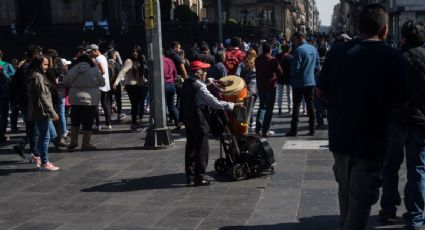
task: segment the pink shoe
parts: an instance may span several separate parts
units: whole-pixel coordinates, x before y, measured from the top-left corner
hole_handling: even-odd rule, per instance
[[[41,158],[36,156],[33,154],[31,154],[31,163],[34,163],[39,169],[41,165]]]
[[[44,171],[58,171],[59,169],[59,167],[55,166],[50,162],[46,162],[48,163],[41,165],[41,168],[40,169]]]

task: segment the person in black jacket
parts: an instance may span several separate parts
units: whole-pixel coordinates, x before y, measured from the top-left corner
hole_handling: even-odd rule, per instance
[[[379,214],[380,218],[385,221],[396,217],[397,206],[401,204],[401,199],[398,189],[398,172],[404,157],[404,149],[406,154],[407,176],[407,182],[404,192],[404,201],[407,211],[403,216],[406,221],[406,226],[402,229],[421,229],[424,223],[425,183],[425,78],[425,49],[422,45],[425,43],[425,25],[421,22],[407,21],[402,28],[402,52],[407,64],[409,106],[405,111],[396,113],[392,115],[388,129],[390,142],[383,171],[383,192],[380,203],[381,207]]]
[[[13,148],[20,156],[24,158],[25,148],[26,144],[29,143],[29,153],[34,153],[33,130],[33,122],[26,119],[27,108],[28,98],[26,94],[26,90],[27,86],[26,82],[29,75],[29,68],[31,63],[35,57],[41,55],[43,51],[42,47],[35,45],[29,45],[29,46],[26,52],[26,59],[24,63],[19,67],[14,78],[12,82],[12,94],[16,102],[24,117],[26,133],[26,137],[16,145],[13,146]]]
[[[381,172],[389,142],[386,132],[386,128],[392,111],[405,109],[407,102],[407,79],[401,53],[384,43],[388,33],[388,15],[381,4],[372,4],[364,7],[360,13],[359,24],[360,38],[334,47],[328,54],[322,69],[316,90],[317,95],[328,102],[329,146],[334,158],[334,164],[333,169],[338,187],[338,195],[341,219],[342,229],[347,230],[359,230],[366,229],[372,205],[378,201],[381,178]]]
[[[282,111],[284,88],[286,88],[287,102],[288,113],[291,113],[292,95],[292,91],[290,83],[290,68],[293,57],[291,54],[292,50],[290,43],[286,43],[282,45],[282,51],[277,58],[278,59],[283,71],[283,74],[278,76],[277,80],[278,102],[278,112],[279,116],[282,112]]]
[[[208,137],[210,129],[209,124],[209,108],[225,110],[232,110],[243,105],[220,101],[208,91],[207,86],[204,82],[206,77],[206,69],[210,67],[209,64],[198,61],[192,62],[190,67],[191,71],[191,77],[187,78],[183,84],[181,97],[180,112],[181,119],[185,126],[187,137],[187,141],[185,151],[185,170],[188,184],[192,184],[192,177],[195,186],[209,185],[211,181],[205,178],[209,152]]]

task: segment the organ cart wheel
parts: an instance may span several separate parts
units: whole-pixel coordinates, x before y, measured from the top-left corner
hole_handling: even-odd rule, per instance
[[[248,172],[246,166],[243,164],[237,164],[233,166],[232,171],[232,175],[234,180],[238,181],[247,179],[248,176]]]
[[[226,160],[224,158],[220,158],[215,161],[214,166],[215,170],[220,174],[224,174],[227,172],[228,166],[227,168]]]

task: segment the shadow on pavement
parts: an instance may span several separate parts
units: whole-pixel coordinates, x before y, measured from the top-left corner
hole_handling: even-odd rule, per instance
[[[13,173],[19,173],[36,172],[41,170],[38,168],[31,168],[29,169],[0,169],[0,176],[7,176]]]
[[[120,134],[133,133],[132,131],[128,129],[123,130],[115,129],[117,130],[111,129],[112,130],[106,129],[102,129],[101,131],[95,130],[94,129],[93,134],[98,135],[116,134]],[[137,132],[140,134],[141,134],[146,132]]]
[[[22,161],[11,160],[7,160],[5,161],[0,161],[0,166],[3,165],[16,165],[21,164],[25,164],[29,161],[24,162],[26,161],[20,160]]]
[[[315,229],[326,230],[333,230],[338,229],[339,225],[339,216],[335,215],[325,215],[323,216],[316,216],[304,218],[300,218],[298,223],[285,223],[270,225],[263,225],[241,226],[227,226],[219,228],[219,230],[281,230],[311,230]],[[371,216],[369,220],[369,225],[368,230],[383,229],[393,230],[400,229],[403,225],[399,222],[395,222],[391,224],[385,225],[379,222],[377,216]]]
[[[106,184],[98,185],[93,187],[87,188],[80,190],[83,192],[126,192],[142,190],[168,189],[171,188],[180,188],[187,187],[186,181],[186,177],[184,173],[178,173],[176,174],[171,174],[155,176],[139,178],[131,179],[123,179],[119,181],[107,183]]]
[[[314,229],[327,230],[333,230],[339,226],[339,216],[333,215],[327,215],[323,216],[317,216],[305,218],[300,218],[298,223],[285,223],[270,225],[263,225],[241,226],[229,226],[218,228],[221,230],[279,230],[310,230]]]

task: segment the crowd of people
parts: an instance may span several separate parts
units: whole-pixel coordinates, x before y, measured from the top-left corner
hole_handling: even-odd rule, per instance
[[[379,187],[383,185],[380,216],[383,221],[394,219],[401,199],[398,189],[398,171],[405,155],[407,166],[407,182],[404,192],[406,229],[420,229],[424,222],[425,188],[425,27],[423,22],[407,21],[402,28],[401,49],[396,49],[394,45],[385,43],[388,32],[388,16],[384,8],[377,3],[364,7],[360,15],[359,36],[353,39],[344,33],[332,40],[319,36],[308,36],[302,32],[295,32],[290,39],[280,36],[253,43],[234,37],[210,47],[206,42],[195,44],[187,56],[179,42],[173,42],[163,52],[164,87],[169,120],[177,129],[185,128],[187,136],[185,167],[188,182],[198,186],[212,183],[205,176],[208,160],[209,108],[220,110],[234,110],[248,108],[249,132],[266,137],[273,136],[272,123],[277,97],[278,115],[283,113],[283,96],[286,90],[287,112],[292,114],[291,126],[285,136],[297,136],[300,112],[307,113],[309,122],[307,135],[314,136],[317,128],[325,128],[324,118],[327,117],[329,128],[329,146],[335,160],[333,169],[337,183],[342,229],[366,229],[371,207],[379,199]],[[93,124],[98,131],[102,129],[99,114],[99,104],[105,118],[105,129],[112,129],[112,114],[117,112],[117,121],[125,118],[122,108],[122,87],[128,93],[131,106],[131,132],[140,132],[142,127],[138,119],[143,117],[150,101],[149,90],[150,77],[147,64],[141,46],[135,46],[124,63],[112,44],[102,53],[97,44],[78,47],[71,61],[61,58],[55,49],[46,50],[36,45],[30,45],[23,61],[2,62],[3,54],[0,50],[0,142],[8,142],[6,132],[9,114],[11,132],[20,132],[17,123],[20,111],[25,123],[26,137],[13,148],[23,156],[28,143],[31,161],[42,170],[56,171],[60,168],[52,164],[47,156],[50,141],[60,148],[76,149],[79,145],[78,136],[81,127],[83,131],[81,150],[96,150],[96,146],[91,143]],[[249,103],[235,103],[222,101],[217,86],[230,84],[219,80],[227,75],[236,75],[245,81],[248,92]],[[258,111],[254,111],[254,102],[259,99]]]

